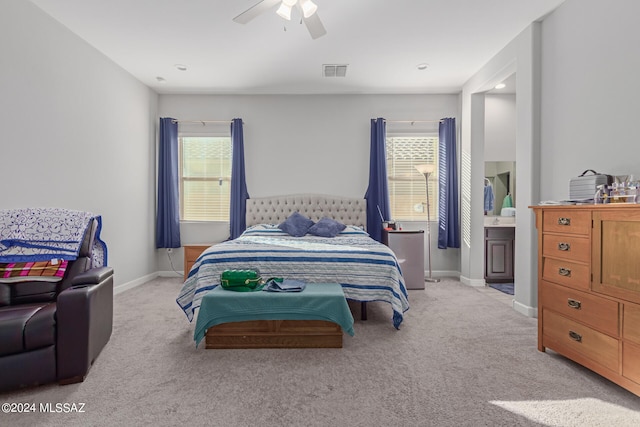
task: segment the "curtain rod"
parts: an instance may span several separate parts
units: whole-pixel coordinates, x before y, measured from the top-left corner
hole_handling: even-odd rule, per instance
[[[172,119],[173,124],[174,123],[195,123],[202,124],[204,127],[207,123],[218,124],[228,124],[232,122],[232,120],[186,120]],[[243,123],[244,125],[244,120]]]
[[[438,120],[388,120],[384,119],[385,122],[390,123],[409,123],[412,125],[416,123],[440,123],[444,121],[442,119]]]

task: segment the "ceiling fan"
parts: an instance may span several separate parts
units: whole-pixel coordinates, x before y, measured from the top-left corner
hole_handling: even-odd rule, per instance
[[[253,6],[234,18],[233,21],[242,24],[246,24],[259,15],[278,4],[281,4],[276,13],[283,18],[287,20],[291,20],[291,13],[294,6],[301,14],[302,20],[305,24],[312,38],[316,39],[326,34],[326,31],[317,13],[317,6],[310,0],[261,0]]]

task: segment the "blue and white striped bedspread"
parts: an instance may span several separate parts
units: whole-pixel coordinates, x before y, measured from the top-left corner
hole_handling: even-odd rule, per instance
[[[176,300],[191,322],[204,294],[219,285],[221,273],[227,269],[258,269],[263,278],[280,277],[314,283],[341,283],[346,299],[358,301],[385,301],[392,305],[393,313],[393,324],[397,329],[403,320],[403,313],[409,308],[407,291],[396,257],[388,247],[373,240],[364,232],[349,232],[349,228],[332,239],[308,235],[301,237],[293,237],[270,226],[253,226],[238,238],[215,245],[207,249],[194,264]]]

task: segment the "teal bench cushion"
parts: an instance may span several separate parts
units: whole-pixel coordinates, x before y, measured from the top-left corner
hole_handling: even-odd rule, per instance
[[[257,320],[322,320],[336,323],[349,335],[354,336],[353,324],[354,320],[340,285],[336,283],[323,284],[319,283],[308,283],[304,291],[284,293],[260,291],[256,292],[235,292],[226,290],[219,286],[211,290],[203,297],[197,318],[194,334],[196,346],[202,341],[208,328],[223,323]]]

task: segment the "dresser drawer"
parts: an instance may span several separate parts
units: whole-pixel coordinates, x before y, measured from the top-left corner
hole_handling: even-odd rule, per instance
[[[622,334],[624,339],[632,341],[639,345],[640,345],[640,306],[635,304],[625,303],[623,310],[623,330]],[[636,364],[640,365],[640,359],[638,359]]]
[[[539,303],[545,308],[550,309],[567,317],[598,329],[601,331],[613,336],[619,336],[619,304],[615,301],[602,298],[595,295],[553,284],[541,280],[540,299]]]
[[[565,236],[550,234],[543,234],[543,256],[547,256],[582,262],[588,263],[591,262],[590,249],[590,241],[587,237]]]
[[[640,346],[636,346],[627,342],[623,343],[623,358],[622,362],[623,372],[623,376],[639,384],[640,384]]]
[[[585,264],[578,264],[570,261],[553,259],[551,258],[542,258],[543,266],[543,279],[549,281],[571,287],[576,289],[589,290],[589,285],[590,281],[589,274],[589,266]]]
[[[550,209],[543,211],[543,232],[556,232],[566,234],[588,235],[591,228],[591,211],[584,211],[556,209]]]
[[[618,371],[618,340],[558,314],[550,310],[543,309],[543,341],[545,341],[545,345],[562,353],[562,348],[566,348],[587,358],[613,371]]]

